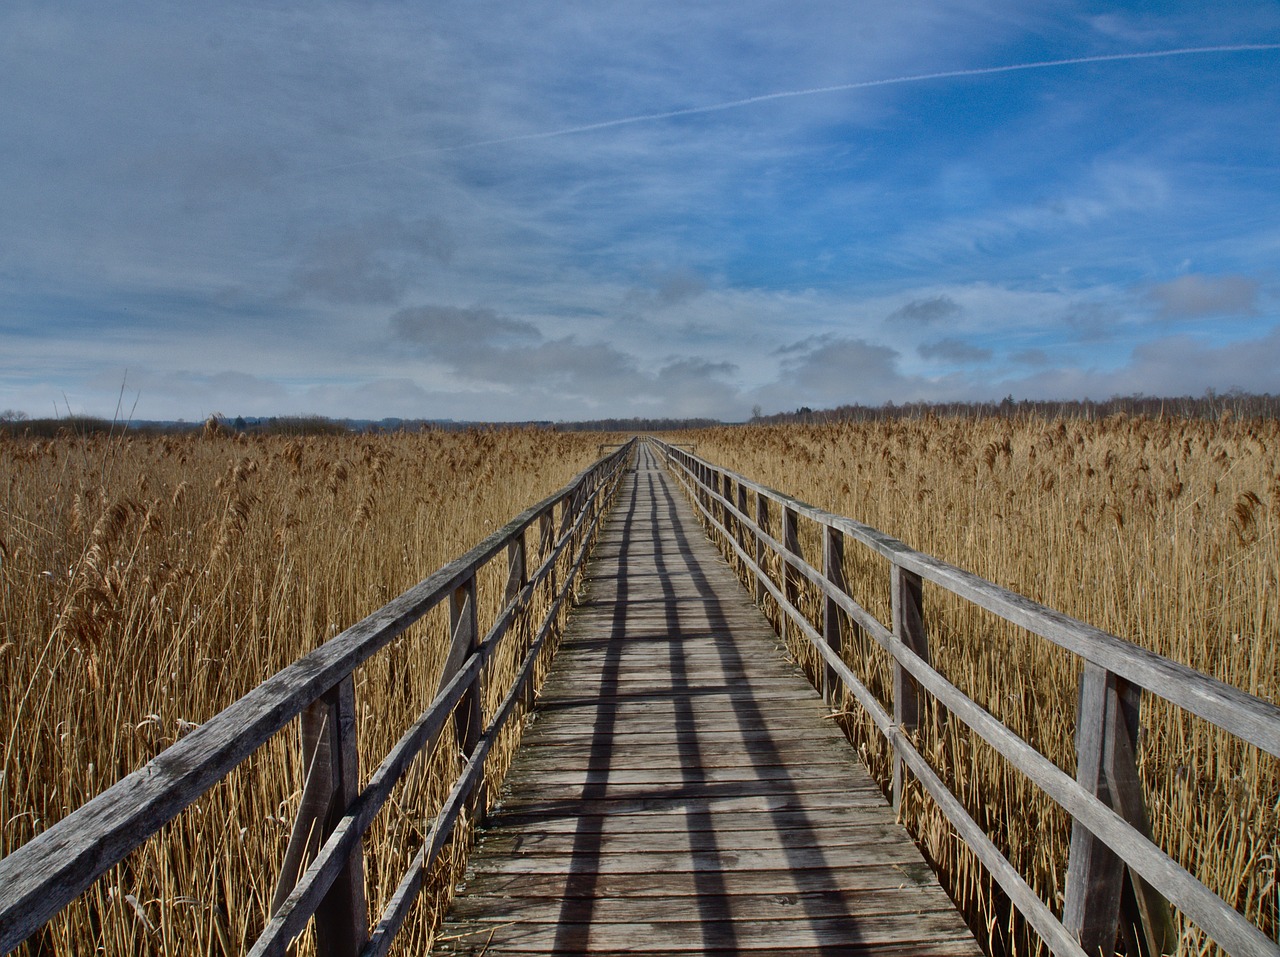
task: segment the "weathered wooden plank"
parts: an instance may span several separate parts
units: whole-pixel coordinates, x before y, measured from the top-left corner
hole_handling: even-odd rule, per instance
[[[882,822],[862,822],[842,827],[818,830],[803,814],[789,816],[786,830],[777,827],[729,830],[714,815],[694,813],[688,816],[695,821],[701,818],[703,827],[655,830],[633,827],[626,830],[606,829],[593,830],[593,852],[602,855],[731,851],[784,852],[802,848],[820,851],[827,848],[901,843],[901,829],[894,824]],[[528,827],[486,834],[482,844],[488,854],[556,855],[576,853],[579,834],[584,830],[543,830]]]
[[[622,923],[563,920],[554,924],[539,924],[513,920],[472,929],[469,934],[482,946],[475,952],[488,954],[515,953],[679,953],[704,954],[709,950],[724,949],[741,952],[778,948],[837,947],[840,954],[852,952],[879,953],[880,944],[914,944],[914,954],[975,954],[975,941],[963,925],[957,927],[954,913],[924,913],[897,915],[857,915],[832,918],[812,917],[802,921],[755,920],[747,922],[696,916],[687,920]]]
[[[881,944],[900,953],[978,954],[975,943],[811,688],[779,651],[776,636],[711,548],[646,448],[641,448],[639,464],[598,546],[582,608],[575,613],[524,743],[473,855],[462,901],[443,931],[441,953],[657,953],[861,953]]]
[[[528,899],[535,906],[542,898],[551,897],[557,899],[663,897],[679,899],[698,895],[698,889],[691,877],[652,873],[608,875],[578,874],[516,875],[494,871],[483,875],[475,874],[463,885],[466,894],[458,898],[457,907],[464,908],[473,893],[483,897]],[[877,890],[912,891],[904,900],[921,891],[941,894],[935,875],[922,859],[914,862],[851,866],[829,866],[827,885],[848,893]],[[790,868],[776,870],[728,871],[722,875],[724,893],[735,896],[740,895],[819,893],[827,888],[803,890]]]
[[[778,921],[806,920],[813,917],[846,917],[853,914],[872,914],[881,915],[925,913],[909,895],[902,894],[896,887],[856,891],[843,888],[782,894],[739,892],[725,895],[725,910],[728,915],[748,919]],[[680,920],[680,914],[668,906],[664,898],[628,896],[604,895],[596,899],[592,913],[593,920],[621,923],[649,922],[666,923]],[[507,898],[501,895],[485,895],[471,890],[455,904],[454,913],[479,922],[493,923],[505,921],[503,907]],[[572,908],[575,899],[546,896],[522,905],[519,919],[524,923],[558,923],[567,905]],[[945,912],[953,908],[945,898],[933,912]],[[687,897],[696,896],[696,888],[689,884]]]
[[[717,807],[715,815],[691,813],[689,807],[651,810],[645,813],[609,814],[595,815],[601,819],[583,823],[590,815],[584,814],[581,819],[565,816],[553,817],[537,814],[522,814],[513,809],[504,814],[501,825],[486,830],[485,840],[528,834],[540,835],[573,833],[585,826],[595,829],[595,833],[629,835],[642,828],[645,834],[660,837],[665,834],[691,835],[720,828],[737,834],[760,830],[786,832],[810,829],[825,831],[848,831],[854,839],[860,827],[875,828],[877,824],[867,824],[860,808],[877,805],[865,800],[854,800],[827,807],[815,806],[786,810],[774,809],[765,814],[755,810],[731,810]]]

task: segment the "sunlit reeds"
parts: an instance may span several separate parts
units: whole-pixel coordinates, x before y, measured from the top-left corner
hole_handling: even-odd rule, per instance
[[[1272,420],[1153,418],[1057,419],[1032,417],[925,418],[871,423],[702,430],[682,436],[704,458],[803,500],[874,526],[925,552],[1273,702],[1280,700],[1280,424]],[[1280,761],[1149,694],[1144,701],[1139,760],[1157,843],[1274,938],[1280,930],[1277,862],[1280,845]],[[1073,774],[1079,664],[1071,655],[938,589],[925,586],[925,608],[933,662],[949,679],[1065,770]],[[994,751],[954,722],[924,722],[920,747],[1041,897],[1061,912],[1070,818]],[[928,799],[910,791],[903,815],[981,939],[1006,952],[1031,953],[1037,948]],[[883,622],[889,622],[888,562],[850,544],[845,569],[851,594]],[[884,704],[892,701],[889,660],[871,641],[853,637],[845,655]],[[882,784],[890,777],[890,757],[870,723],[851,704],[845,720],[851,737]],[[1184,924],[1179,953],[1198,954],[1213,950],[1200,933]],[[802,526],[801,545],[811,562],[820,559],[816,535]],[[819,611],[816,596],[802,589],[801,606],[816,623]],[[812,654],[798,647],[792,651],[812,668]]]
[[[143,763],[285,665],[394,597],[554,490],[596,457],[599,437],[531,431],[426,432],[400,435],[243,438],[210,428],[189,437],[0,438],[0,855],[8,853]],[[264,922],[302,785],[297,735],[281,734],[105,877],[39,934],[28,949],[40,953],[243,953]],[[433,695],[447,644],[445,610],[438,609],[356,672],[360,762],[367,775]],[[445,769],[425,765],[402,785],[366,840],[366,879],[371,910],[379,912],[421,841],[424,817],[441,799]],[[479,578],[479,604],[490,617],[503,592],[502,570],[489,568]],[[432,932],[429,918],[412,927],[405,944],[412,953]]]

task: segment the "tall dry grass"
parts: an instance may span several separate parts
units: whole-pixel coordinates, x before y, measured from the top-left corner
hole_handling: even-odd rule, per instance
[[[818,506],[872,525],[919,549],[1273,702],[1280,700],[1280,425],[1273,421],[1120,418],[1102,420],[1026,418],[932,418],[895,422],[702,430],[681,435],[704,458]],[[1157,843],[1274,938],[1280,931],[1280,762],[1147,694],[1143,709],[1140,764]],[[926,584],[926,614],[934,663],[951,681],[1071,774],[1075,771],[1074,741],[1079,663],[1052,645]],[[956,723],[925,723],[920,748],[1045,901],[1061,913],[1070,819],[999,755]],[[1038,947],[930,802],[913,789],[903,814],[977,932],[995,952],[1032,953]],[[889,564],[850,543],[845,565],[852,595],[883,622],[889,622]],[[884,704],[892,702],[888,656],[866,641],[854,639],[846,656]],[[891,760],[869,721],[850,703],[847,729],[880,782],[888,782]],[[1201,933],[1181,921],[1180,955],[1214,952]],[[802,546],[812,562],[821,562],[816,530],[802,522]],[[805,588],[800,601],[815,624],[821,611],[816,592]],[[795,647],[795,655],[813,669],[813,653]]]
[[[200,437],[0,439],[0,855],[24,843],[290,662],[400,593],[554,490],[596,458],[598,437],[527,431],[430,432],[389,436],[236,439],[212,428]],[[282,734],[98,883],[26,947],[32,953],[230,954],[244,952],[264,922],[300,792],[302,773],[296,735]],[[447,642],[445,611],[440,608],[356,674],[361,769],[367,775],[434,694]],[[441,798],[447,769],[437,764],[416,769],[367,837],[366,874],[371,911],[378,914],[423,837],[423,820]],[[478,580],[482,627],[501,596],[503,569],[493,567]],[[408,953],[430,941],[430,904],[404,943]]]

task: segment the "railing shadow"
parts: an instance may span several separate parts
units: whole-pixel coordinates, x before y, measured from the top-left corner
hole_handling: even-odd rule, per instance
[[[599,694],[562,698],[547,705],[547,710],[583,709],[593,721],[587,781],[575,799],[537,802],[538,817],[576,816],[573,849],[555,936],[555,951],[584,951],[590,944],[591,924],[603,886],[600,874],[609,813],[582,813],[587,801],[623,814],[638,810],[669,810],[680,814],[692,857],[692,889],[702,950],[736,951],[746,942],[734,908],[733,873],[739,858],[717,830],[717,806],[743,798],[760,799],[787,866],[787,893],[810,921],[822,920],[832,941],[819,946],[816,952],[835,956],[862,940],[856,914],[846,914],[834,921],[829,900],[848,891],[823,848],[823,838],[806,809],[805,786],[787,765],[787,742],[773,730],[765,704],[745,683],[732,685],[732,676],[745,675],[748,663],[732,638],[730,616],[711,579],[722,571],[707,566],[719,560],[709,548],[695,547],[685,529],[687,507],[672,494],[669,477],[645,445],[624,505],[614,612],[607,640],[584,643],[605,651],[598,682]],[[617,754],[616,738],[637,703],[653,704],[668,701],[680,782],[667,786],[609,788]],[[738,760],[754,774],[747,781],[717,781],[708,772],[706,713],[697,703],[713,696],[723,697],[726,711],[717,726],[721,745],[726,724],[743,742]],[[638,642],[652,642],[654,657],[665,649],[669,687],[624,690],[624,653]],[[652,561],[662,598],[635,594],[628,574],[643,559]],[[720,674],[701,676],[687,649],[694,640],[704,650],[710,637]],[[662,616],[636,614],[662,605]]]

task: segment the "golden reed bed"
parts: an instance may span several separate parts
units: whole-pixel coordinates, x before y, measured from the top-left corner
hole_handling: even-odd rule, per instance
[[[0,854],[21,844],[287,663],[434,570],[595,459],[600,437],[529,430],[359,437],[0,439],[0,732],[5,747],[0,796]],[[914,546],[1273,701],[1279,697],[1280,431],[1274,421],[928,419],[875,424],[728,428],[686,434],[702,456],[803,499],[876,526]],[[296,742],[283,735],[108,876],[48,928],[39,942],[50,953],[239,953],[263,923],[302,780]],[[1145,708],[1142,768],[1159,843],[1266,930],[1277,933],[1280,784],[1278,762],[1155,705]],[[1066,656],[983,613],[929,607],[932,654],[949,678],[1070,771],[1077,679]],[[1060,907],[1067,835],[1064,816],[979,741],[951,736],[931,741],[936,763],[1045,899]],[[360,730],[363,767],[369,768],[434,691],[445,624],[431,617],[362,669]],[[982,937],[1012,952],[1031,949],[988,885],[925,802],[908,803],[908,819]],[[420,835],[421,806],[407,801],[372,833],[366,865],[370,906],[379,909]],[[884,621],[888,616],[887,576],[850,558],[850,590]],[[888,758],[851,713],[845,724],[874,771],[887,775]],[[427,943],[432,914],[403,939],[409,952]],[[495,601],[501,583],[481,581],[481,603]],[[1200,953],[1206,945],[1189,933],[1182,952]]]
[[[385,603],[557,488],[596,458],[600,437],[533,431],[428,432],[385,436],[233,438],[211,430],[205,437],[0,439],[0,739],[4,746],[0,804],[0,853],[7,853],[133,769],[294,659]],[[282,734],[114,870],[25,947],[39,953],[237,954],[246,951],[264,922],[300,794],[302,772],[296,735]],[[361,767],[372,769],[434,694],[448,639],[444,609],[439,609],[357,672]],[[366,867],[370,906],[378,913],[421,840],[421,822],[444,795],[429,767],[403,788],[369,836]],[[478,581],[483,621],[502,593],[497,571]],[[434,918],[430,906],[402,945],[411,953],[428,941]]]
[[[927,418],[864,424],[725,428],[684,433],[676,440],[696,444],[698,455],[800,499],[872,525],[917,548],[1269,700],[1280,700],[1280,425],[1273,421],[1161,419],[1117,416],[1103,420],[1026,418]],[[1280,762],[1150,698],[1144,705],[1140,763],[1158,844],[1274,938],[1279,926]],[[1073,773],[1078,666],[1068,654],[979,610],[925,591],[931,653],[948,678],[1067,771]],[[1069,839],[1068,817],[982,742],[951,725],[922,731],[935,766],[1041,896],[1060,912]],[[1025,954],[1036,949],[936,811],[918,793],[904,815],[978,934],[996,949]],[[888,573],[852,548],[846,560],[851,593],[882,621],[889,621]],[[864,719],[852,712],[844,719],[851,736],[881,781],[889,780],[889,757]],[[887,659],[853,645],[848,657],[860,663],[866,682],[890,701]],[[1181,954],[1214,951],[1192,928],[1180,943]],[[817,542],[802,543],[811,559],[820,555]]]

